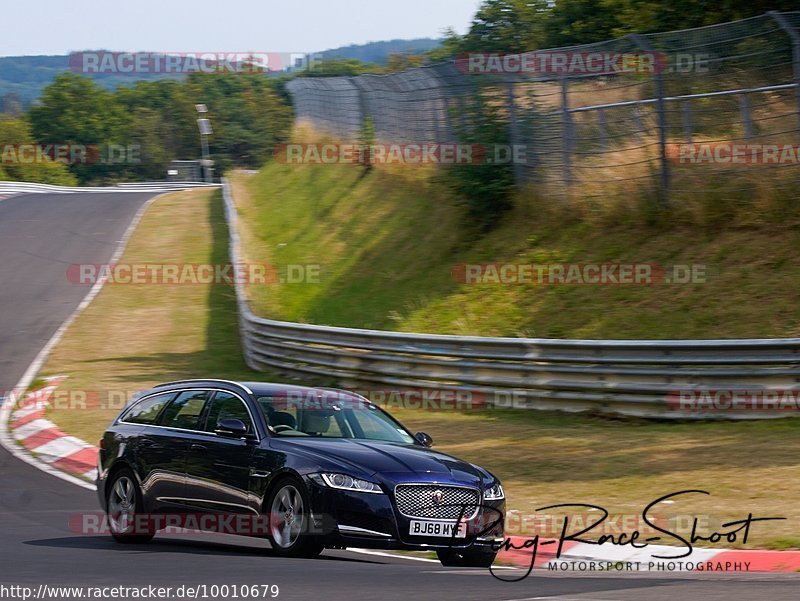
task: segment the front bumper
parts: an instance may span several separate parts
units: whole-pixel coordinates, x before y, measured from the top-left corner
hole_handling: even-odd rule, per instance
[[[485,501],[475,517],[467,522],[467,534],[465,538],[414,536],[408,534],[412,518],[401,515],[395,506],[391,495],[340,490],[324,487],[308,479],[307,484],[313,513],[311,531],[322,536],[327,547],[353,547],[377,549],[410,550],[465,549],[484,549],[488,551],[498,548],[503,539],[503,521],[505,513],[505,501]]]

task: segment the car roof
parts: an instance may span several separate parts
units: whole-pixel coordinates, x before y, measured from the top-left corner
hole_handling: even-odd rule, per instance
[[[281,393],[292,393],[304,395],[314,395],[318,396],[327,393],[334,392],[356,398],[358,394],[348,391],[334,388],[322,387],[311,387],[281,383],[238,381],[208,378],[209,379],[191,379],[171,381],[156,385],[152,390],[183,387],[188,388],[199,388],[211,386],[224,386],[242,389],[255,396],[270,396]]]

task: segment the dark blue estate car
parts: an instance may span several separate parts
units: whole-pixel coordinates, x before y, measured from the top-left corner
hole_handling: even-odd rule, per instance
[[[276,384],[205,380],[169,382],[146,391],[124,409],[101,438],[97,490],[114,538],[122,542],[148,542],[157,530],[174,525],[212,529],[235,523],[234,533],[267,536],[276,554],[290,556],[315,556],[325,548],[362,548],[436,550],[443,565],[490,566],[503,535],[504,493],[499,480],[483,468],[430,449],[432,439],[422,432],[414,435],[383,410],[359,395],[343,391]]]

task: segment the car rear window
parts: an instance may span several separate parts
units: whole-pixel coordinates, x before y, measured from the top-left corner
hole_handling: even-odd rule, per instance
[[[122,420],[129,423],[144,424],[154,424],[159,414],[164,407],[174,395],[174,393],[165,393],[152,396],[144,399],[136,403],[123,415]]]

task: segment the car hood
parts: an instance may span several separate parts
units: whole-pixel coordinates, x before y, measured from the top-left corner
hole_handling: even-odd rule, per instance
[[[407,475],[423,475],[428,474],[431,480],[435,480],[437,475],[444,476],[449,480],[478,485],[486,475],[476,466],[443,453],[419,446],[366,440],[342,439],[325,440],[317,438],[312,440],[302,439],[280,440],[272,439],[280,446],[316,459],[322,465],[333,463],[353,475],[359,475],[355,471],[368,476],[381,475],[396,481],[411,481]]]

